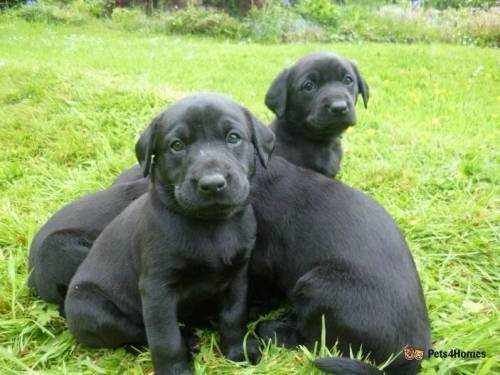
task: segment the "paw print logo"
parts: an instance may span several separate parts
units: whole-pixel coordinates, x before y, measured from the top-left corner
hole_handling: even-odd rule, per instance
[[[410,345],[406,345],[403,350],[404,356],[406,360],[422,360],[424,356],[424,349],[418,348]]]

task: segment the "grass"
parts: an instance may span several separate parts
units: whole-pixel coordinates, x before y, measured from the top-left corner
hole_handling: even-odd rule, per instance
[[[122,350],[90,350],[75,343],[54,307],[32,296],[26,287],[28,243],[39,228],[62,205],[86,193],[108,186],[117,173],[134,163],[133,142],[152,117],[177,98],[194,91],[218,91],[234,97],[268,122],[272,117],[262,102],[271,79],[284,67],[311,50],[334,50],[356,59],[372,90],[368,111],[358,106],[359,122],[344,138],[346,152],[340,179],[368,193],[381,202],[401,225],[414,255],[421,277],[432,322],[434,348],[439,349],[486,350],[486,359],[432,359],[424,362],[423,374],[465,374],[486,375],[500,372],[499,292],[500,266],[500,188],[500,79],[499,50],[445,45],[321,44],[264,45],[182,37],[148,35],[112,30],[97,23],[85,27],[32,23],[0,17],[0,374],[38,374],[144,374],[152,371],[149,353],[134,355]],[[311,354],[304,350],[285,350],[272,346],[267,347],[259,366],[229,363],[220,356],[213,332],[202,332],[203,348],[194,363],[198,374],[312,374]]]

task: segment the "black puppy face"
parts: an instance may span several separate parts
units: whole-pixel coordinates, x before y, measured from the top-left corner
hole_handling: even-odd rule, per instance
[[[246,110],[238,104],[222,96],[214,94],[197,94],[179,101],[157,117],[141,137],[136,146],[136,153],[145,175],[149,173],[151,162],[153,156],[154,183],[158,184],[174,198],[177,205],[187,215],[208,217],[229,215],[247,202],[250,190],[250,181],[255,169],[255,154],[259,157],[262,164],[266,165],[274,146],[274,136],[271,130],[261,124]]]
[[[337,135],[356,122],[355,106],[358,94],[362,95],[365,106],[367,106],[369,94],[368,86],[353,63],[343,57],[330,53],[313,53],[299,60],[292,68],[284,70],[273,82],[266,96],[266,105],[280,118],[286,119],[287,124],[293,127],[295,131],[307,136],[314,137]]]

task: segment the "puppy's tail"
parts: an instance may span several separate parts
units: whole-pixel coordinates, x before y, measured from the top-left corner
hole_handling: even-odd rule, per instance
[[[369,364],[365,362],[348,358],[338,357],[331,357],[327,358],[321,358],[317,359],[313,362],[316,367],[324,372],[333,374],[338,375],[383,375],[384,372]]]

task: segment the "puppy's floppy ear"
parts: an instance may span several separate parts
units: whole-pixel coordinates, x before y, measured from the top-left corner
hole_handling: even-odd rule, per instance
[[[268,163],[275,146],[275,141],[276,139],[273,131],[262,123],[252,114],[248,110],[244,108],[244,112],[251,131],[251,139],[257,154],[262,165],[266,168]]]
[[[135,150],[137,159],[142,169],[143,175],[145,178],[149,175],[151,168],[152,161],[154,152],[155,138],[157,130],[157,125],[159,121],[160,116],[158,116],[153,119],[151,123],[143,132],[137,142],[135,146]]]
[[[357,81],[358,85],[358,93],[361,94],[361,95],[363,99],[364,107],[367,108],[367,106],[369,98],[369,89],[368,85],[360,73],[355,63],[351,62],[352,67],[356,76]]]
[[[287,81],[289,73],[289,69],[284,69],[273,81],[271,85],[266,94],[265,101],[266,106],[279,118],[283,117],[286,111],[287,93]]]

